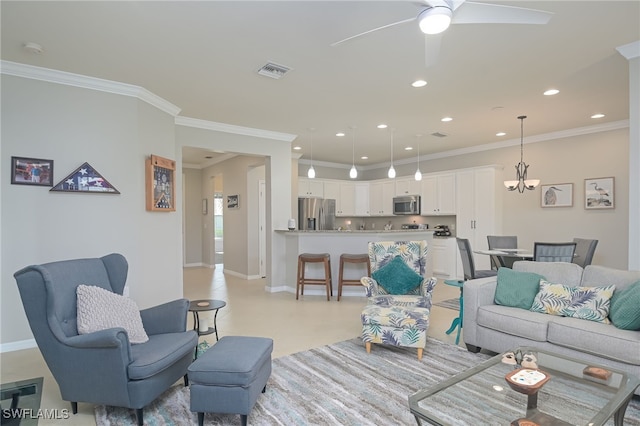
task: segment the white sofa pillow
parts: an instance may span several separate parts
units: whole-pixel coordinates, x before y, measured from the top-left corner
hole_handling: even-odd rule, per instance
[[[146,343],[149,339],[144,329],[138,306],[130,299],[97,286],[79,285],[77,289],[77,326],[79,334],[86,334],[110,328],[121,327],[127,331],[130,343]]]

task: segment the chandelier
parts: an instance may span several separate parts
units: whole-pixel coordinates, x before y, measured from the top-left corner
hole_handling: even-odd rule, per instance
[[[539,179],[527,179],[527,170],[529,166],[523,161],[523,123],[526,116],[525,115],[517,117],[521,122],[521,158],[519,163],[515,166],[516,170],[516,180],[503,181],[505,186],[509,191],[519,190],[517,192],[523,193],[525,189],[528,190],[533,190],[539,185],[540,181]]]

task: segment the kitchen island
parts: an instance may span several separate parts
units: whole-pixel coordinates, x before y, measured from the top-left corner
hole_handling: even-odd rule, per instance
[[[278,234],[285,237],[286,291],[295,293],[296,289],[297,269],[297,258],[300,253],[329,253],[331,257],[332,281],[334,300],[337,295],[340,255],[346,253],[352,254],[367,253],[367,246],[369,241],[395,241],[426,240],[429,248],[433,235],[433,230],[391,230],[387,231],[375,230],[341,231],[301,231],[275,230]],[[366,275],[366,265],[352,264],[347,264],[344,273],[344,279],[355,279]],[[342,297],[365,296],[364,287],[350,286],[344,286]],[[307,264],[307,277],[320,277],[323,273],[322,264]],[[324,287],[314,285],[305,287],[305,295],[326,295]],[[427,256],[426,276],[431,276],[432,267],[431,268],[430,256]]]

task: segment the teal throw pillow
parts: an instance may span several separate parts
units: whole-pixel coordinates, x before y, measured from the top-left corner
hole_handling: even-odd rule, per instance
[[[615,291],[611,300],[610,311],[609,316],[612,323],[618,328],[628,330],[640,330],[640,281],[637,281],[625,289],[620,291]]]
[[[529,311],[539,290],[539,286],[540,280],[545,278],[539,274],[528,272],[518,272],[508,268],[499,268],[497,276],[497,282],[496,291],[494,297],[494,302],[499,305],[521,308]]]
[[[400,256],[397,256],[384,266],[372,273],[372,277],[391,295],[399,295],[406,294],[420,285],[423,278],[407,265]]]

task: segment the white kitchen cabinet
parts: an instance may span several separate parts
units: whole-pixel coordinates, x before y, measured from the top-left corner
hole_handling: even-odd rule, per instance
[[[456,215],[456,177],[454,173],[423,176],[421,198],[421,215],[425,216],[440,215]]]
[[[383,180],[379,181],[374,181],[370,182],[369,191],[369,201],[370,207],[369,211],[371,216],[391,216],[393,213],[393,198],[395,194],[395,182],[392,180]]]
[[[324,180],[324,194],[323,198],[328,199],[332,199],[336,200],[336,204],[340,196],[340,181]]]
[[[309,197],[324,198],[324,182],[320,180],[298,177],[298,197]]]
[[[336,202],[336,216],[355,216],[355,206],[356,204],[355,200],[356,190],[355,183],[349,182],[339,182],[339,196]]]
[[[457,263],[457,246],[455,238],[447,238],[433,237],[428,251],[432,257],[432,271],[433,275],[439,278],[447,279],[456,277]]]
[[[395,181],[395,196],[412,195],[420,195],[422,186],[420,181],[416,181],[414,176],[410,177],[396,178]]]
[[[502,186],[502,171],[495,167],[486,167],[456,172],[456,237],[469,239],[472,250],[484,250],[488,249],[487,235],[501,235],[502,194],[504,190]],[[475,269],[490,269],[490,256],[474,254]],[[462,276],[462,270],[460,266],[458,275]]]
[[[370,186],[368,182],[355,183],[355,216],[370,216],[370,201],[369,196],[370,190]]]

